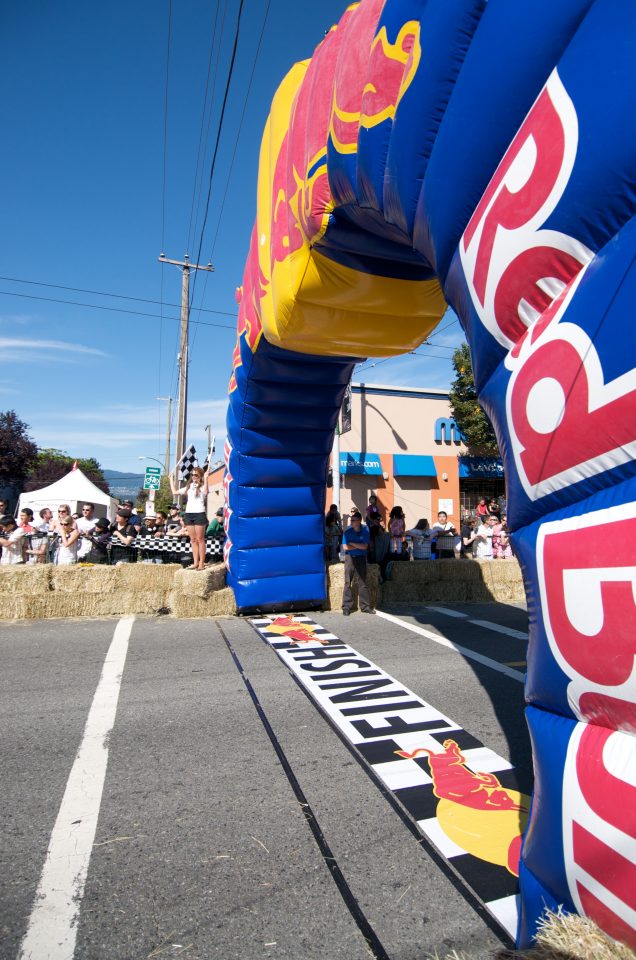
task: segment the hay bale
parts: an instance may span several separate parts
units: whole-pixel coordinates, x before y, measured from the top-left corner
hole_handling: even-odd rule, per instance
[[[122,616],[136,614],[154,615],[167,604],[165,591],[128,591],[118,590],[101,593],[60,591],[50,593],[46,596],[33,598],[31,602],[23,607],[21,615],[24,619],[52,619],[57,618]]]
[[[236,615],[236,606],[234,594],[231,588],[225,588],[221,590],[213,591],[208,597],[204,598],[185,594],[175,590],[169,595],[167,604],[170,610],[171,616],[181,619],[194,618],[203,618],[217,616],[229,616]]]
[[[210,596],[214,592],[225,588],[225,568],[223,564],[217,564],[202,571],[187,569],[181,569],[175,573],[173,583],[173,590],[177,593],[190,597],[204,599]]]
[[[481,562],[474,560],[443,559],[436,562],[439,568],[440,580],[469,581],[482,581],[483,579]]]
[[[403,583],[408,583],[432,581],[438,580],[440,576],[440,561],[426,560],[420,561],[395,561],[390,564],[387,571],[389,579],[394,582]]]
[[[0,567],[0,593],[16,595],[31,595],[41,593],[49,590],[51,577],[52,566],[48,564],[31,565],[27,564],[21,565],[8,565]]]
[[[117,568],[104,565],[71,565],[67,566],[51,566],[51,589],[56,592],[70,594],[83,593],[96,594],[113,591],[117,586]]]
[[[584,960],[635,960],[636,955],[629,947],[610,938],[590,919],[573,914],[560,913],[556,914],[546,911],[545,921],[540,922],[536,938],[536,945],[528,951],[507,951],[501,954],[501,959],[520,960]]]
[[[116,572],[117,578],[117,587],[126,590],[151,591],[162,590],[166,592],[172,589],[174,578],[181,570],[180,564],[159,564],[143,563],[122,564],[113,568]]]
[[[382,586],[382,604],[405,603],[421,603],[436,600],[439,583],[435,581],[426,580],[419,582],[400,582],[387,581]]]
[[[4,621],[17,619],[21,618],[22,610],[23,610],[26,598],[25,595],[11,594],[0,592],[0,620]]]

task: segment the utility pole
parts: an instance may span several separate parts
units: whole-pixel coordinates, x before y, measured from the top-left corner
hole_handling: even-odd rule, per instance
[[[187,424],[187,398],[189,318],[189,286],[190,270],[204,270],[212,273],[214,269],[210,261],[206,266],[190,263],[188,254],[184,254],[184,262],[166,258],[162,251],[158,259],[162,263],[174,264],[182,269],[182,291],[181,322],[179,359],[179,381],[176,453],[176,463],[184,454]]]
[[[211,438],[211,425],[209,424],[203,427],[207,434],[207,452],[209,456],[211,452],[214,444],[215,438]]]
[[[171,396],[165,397],[157,397],[156,399],[161,401],[165,400],[168,404],[167,409],[167,432],[165,456],[164,467],[164,471],[167,477],[170,472],[171,453],[170,449],[171,437],[171,406],[173,399]]]

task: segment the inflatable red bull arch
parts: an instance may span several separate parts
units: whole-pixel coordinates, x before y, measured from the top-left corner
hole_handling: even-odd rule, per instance
[[[309,60],[293,66],[275,95],[261,146],[256,219],[240,297],[238,339],[233,359],[226,453],[226,566],[240,612],[318,607],[324,602],[323,521],[326,478],[335,424],[354,366],[361,358],[394,355],[415,349],[436,326],[448,303],[457,313],[469,342],[479,396],[496,430],[507,476],[508,514],[530,604],[530,637],[526,691],[535,769],[534,797],[520,862],[522,904],[518,943],[528,945],[546,906],[589,915],[609,934],[636,947],[636,371],[636,122],[636,9],[626,0],[365,0],[349,7]]]

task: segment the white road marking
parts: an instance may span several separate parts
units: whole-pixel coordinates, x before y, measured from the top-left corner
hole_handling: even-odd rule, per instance
[[[487,620],[469,619],[468,623],[483,627],[489,630],[510,636],[516,639],[520,639],[526,641],[528,640],[528,633],[516,630]]]
[[[494,660],[453,642],[446,638],[423,628],[410,623],[385,612],[376,609],[376,615],[452,650],[469,659],[473,660],[517,681],[523,683],[525,678],[523,674]]]
[[[51,837],[33,908],[18,960],[73,960],[81,904],[98,818],[108,759],[108,739],[114,724],[122,677],[134,616],[118,621],[103,667],[87,720],[82,740],[68,779],[65,792]]]
[[[504,626],[492,621],[469,618],[468,614],[443,607],[438,606],[428,605],[428,609],[449,617],[467,619],[469,623],[497,632],[511,636],[517,639],[528,640],[528,633]]]

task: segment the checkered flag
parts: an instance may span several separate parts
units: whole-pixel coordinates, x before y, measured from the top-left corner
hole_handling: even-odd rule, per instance
[[[178,474],[179,485],[181,486],[188,483],[193,469],[199,465],[196,453],[195,447],[190,445],[179,460],[176,467]]]

